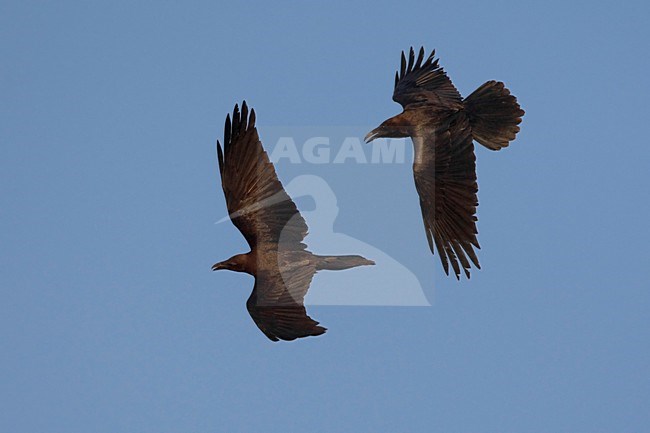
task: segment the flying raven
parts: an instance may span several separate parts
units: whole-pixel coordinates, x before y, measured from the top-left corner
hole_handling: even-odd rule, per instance
[[[230,218],[249,244],[251,251],[245,254],[239,254],[212,266],[212,270],[226,269],[249,274],[255,276],[255,285],[246,305],[249,313],[260,330],[271,340],[293,340],[297,338],[322,335],[327,330],[307,315],[303,302],[315,273],[320,270],[341,270],[375,263],[360,256],[321,256],[311,253],[302,242],[308,231],[306,223],[279,181],[274,168],[262,146],[255,124],[255,112],[243,102],[241,112],[236,104],[231,121],[229,114],[226,119],[224,133],[224,147],[217,141],[218,161],[222,185]]]
[[[421,48],[417,57],[411,47],[408,60],[402,51],[400,71],[396,73],[393,100],[403,106],[403,112],[385,121],[365,137],[367,143],[379,137],[393,138],[411,137],[414,144],[414,159],[413,170],[429,247],[434,253],[434,244],[440,256],[445,273],[449,275],[449,262],[459,280],[461,266],[467,278],[470,277],[470,259],[476,268],[480,267],[474,248],[481,249],[477,240],[476,215],[478,185],[476,180],[475,159],[473,140],[492,150],[499,150],[515,139],[524,112],[502,82],[487,81],[464,100],[435,58],[435,50],[425,59],[425,49]]]

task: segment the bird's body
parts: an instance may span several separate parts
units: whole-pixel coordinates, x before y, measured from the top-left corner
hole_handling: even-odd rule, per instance
[[[414,144],[414,159],[413,170],[429,247],[438,251],[445,271],[448,275],[450,263],[458,279],[462,270],[469,279],[471,264],[480,269],[475,249],[479,249],[476,226],[477,186],[473,139],[490,149],[497,150],[507,146],[519,130],[518,126],[524,113],[502,82],[488,81],[464,100],[433,56],[435,51],[425,60],[423,47],[419,52],[417,60],[411,47],[407,64],[406,56],[402,53],[401,67],[395,78],[394,100],[402,105],[403,112],[385,121],[365,137],[368,142],[380,137],[400,138],[411,137]]]
[[[248,253],[236,255],[227,260],[213,265],[212,270],[226,269],[246,273],[255,276],[255,285],[246,305],[251,317],[262,332],[271,340],[292,340],[303,337],[323,334],[326,330],[306,314],[304,299],[314,275],[319,270],[341,270],[375,263],[360,256],[319,256],[310,252],[302,242],[307,233],[306,223],[278,179],[273,166],[262,146],[255,125],[255,113],[251,109],[250,118],[244,101],[241,114],[237,105],[234,109],[232,123],[227,116],[224,134],[224,149],[218,142],[218,158],[222,184],[230,217],[233,223],[243,234],[252,250]]]

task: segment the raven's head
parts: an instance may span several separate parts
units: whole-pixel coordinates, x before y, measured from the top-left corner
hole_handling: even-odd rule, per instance
[[[403,112],[401,114],[390,118],[383,122],[379,126],[368,133],[365,137],[365,142],[368,143],[377,138],[404,138],[411,135],[411,128],[410,124],[405,117]]]
[[[247,254],[239,254],[232,257],[227,260],[217,263],[212,266],[213,271],[225,269],[237,272],[245,272],[250,273],[249,264],[249,258]]]

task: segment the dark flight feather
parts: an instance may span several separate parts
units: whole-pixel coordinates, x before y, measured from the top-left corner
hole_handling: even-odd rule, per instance
[[[263,242],[276,243],[282,238],[283,243],[292,242],[303,247],[302,241],[307,234],[307,225],[278,179],[274,168],[262,146],[255,125],[255,113],[253,109],[248,117],[248,107],[244,101],[241,114],[236,104],[233,114],[232,126],[228,115],[224,130],[224,150],[218,143],[219,164],[223,189],[229,214],[233,223],[243,234],[251,248]]]

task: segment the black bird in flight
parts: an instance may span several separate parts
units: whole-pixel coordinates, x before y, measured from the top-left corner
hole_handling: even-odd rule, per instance
[[[255,277],[255,285],[246,305],[249,313],[260,330],[270,339],[274,341],[321,335],[327,330],[307,315],[303,302],[315,273],[320,270],[341,270],[364,265],[373,265],[374,262],[357,255],[337,256],[321,256],[311,253],[302,242],[308,231],[306,223],[279,181],[274,168],[262,146],[255,124],[255,112],[243,102],[241,112],[235,104],[232,120],[227,115],[224,131],[224,147],[217,141],[218,161],[222,185],[230,218],[249,244],[251,251],[245,254],[239,254],[212,266],[212,270],[226,269],[238,272],[245,272]]]
[[[408,60],[402,51],[400,72],[396,72],[393,100],[403,106],[403,112],[385,121],[365,137],[367,143],[379,137],[391,138],[411,137],[414,144],[414,159],[413,170],[429,247],[434,253],[434,245],[440,256],[445,273],[449,275],[449,262],[459,280],[462,266],[466,278],[470,277],[470,259],[476,268],[480,267],[474,248],[481,249],[477,240],[476,215],[478,185],[476,179],[475,158],[473,140],[492,150],[499,150],[515,139],[524,112],[502,82],[488,81],[466,98],[462,98],[435,57],[435,50],[425,59],[425,50],[421,48],[417,57],[411,47]]]

